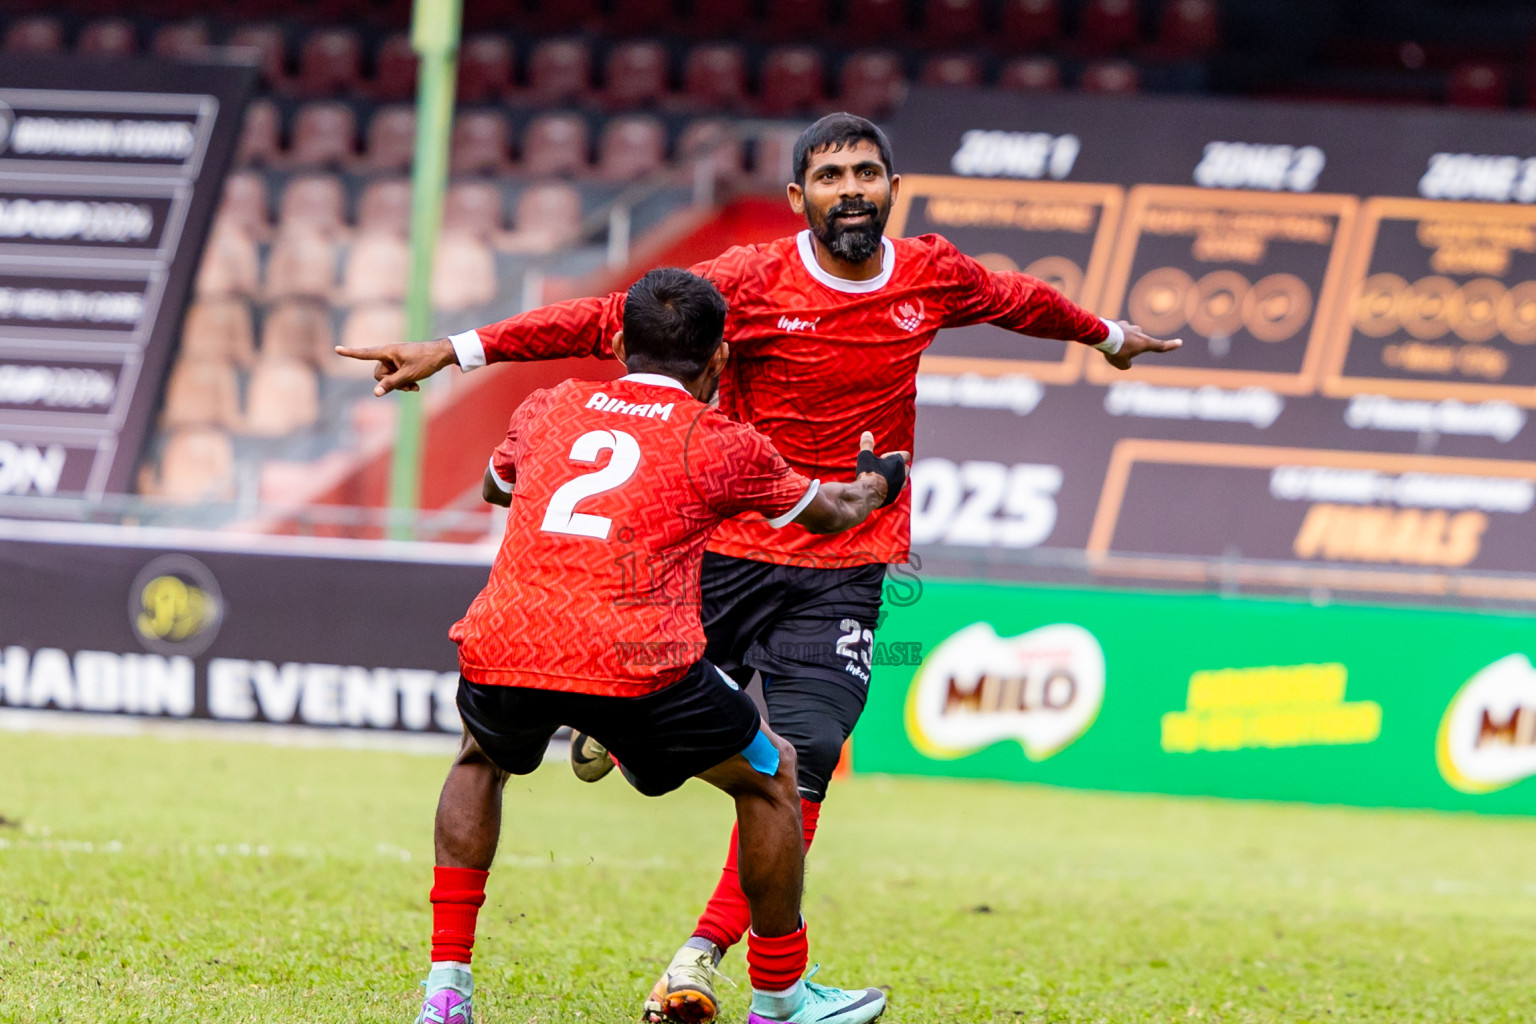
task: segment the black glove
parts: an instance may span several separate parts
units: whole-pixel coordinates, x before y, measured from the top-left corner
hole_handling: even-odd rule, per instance
[[[872,451],[861,450],[856,460],[856,474],[877,473],[884,477],[888,485],[886,497],[878,508],[886,507],[897,500],[906,482],[907,470],[905,460],[899,455],[894,454],[883,457],[876,456]]]

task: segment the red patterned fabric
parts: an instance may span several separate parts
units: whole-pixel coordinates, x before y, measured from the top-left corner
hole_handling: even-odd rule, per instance
[[[699,574],[705,540],[723,520],[737,515],[780,517],[798,507],[812,483],[790,468],[761,433],[729,419],[654,375],[634,375],[612,382],[569,381],[532,395],[513,414],[507,437],[491,460],[496,475],[513,488],[507,527],[487,585],[449,635],[459,644],[461,672],[475,682],[618,696],[640,696],[674,683],[702,656],[704,637],[698,616]]]
[[[892,240],[886,251],[889,278],[869,291],[842,291],[807,265],[808,232],[766,244],[737,247],[690,270],[714,282],[731,305],[726,334],[733,353],[721,386],[720,411],[765,433],[795,470],[825,480],[849,480],[861,430],[873,430],[878,451],[913,449],[917,361],[939,329],[988,322],[1028,335],[1094,344],[1107,338],[1105,323],[1036,278],[1020,273],[990,271],[937,235]],[[860,526],[838,535],[814,535],[797,526],[770,531],[760,519],[734,520],[722,526],[708,544],[712,552],[776,563],[840,566],[907,561],[910,541],[910,493]],[[554,304],[480,329],[477,334],[489,362],[611,354],[611,339],[621,326],[624,295],[615,294]]]

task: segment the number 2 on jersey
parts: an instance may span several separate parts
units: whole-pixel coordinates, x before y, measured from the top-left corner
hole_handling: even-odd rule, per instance
[[[601,516],[574,512],[575,505],[582,499],[613,490],[628,481],[639,465],[640,453],[638,443],[632,435],[620,430],[594,430],[581,435],[573,445],[569,457],[573,461],[592,464],[604,450],[613,453],[607,466],[595,472],[578,476],[559,487],[551,497],[541,527],[544,531],[606,540],[612,525],[611,519]]]

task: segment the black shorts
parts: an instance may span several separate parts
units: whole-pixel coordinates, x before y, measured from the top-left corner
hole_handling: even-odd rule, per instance
[[[754,669],[771,676],[818,680],[849,688],[862,698],[868,690],[873,651],[873,632],[880,617],[886,565],[876,564],[843,568],[825,568],[775,564],[706,552],[701,569],[701,618],[707,641],[705,657],[744,684]]]
[[[499,768],[517,776],[531,773],[542,763],[550,738],[563,725],[590,734],[614,755],[637,790],[651,797],[675,790],[689,779],[745,751],[756,740],[761,726],[760,714],[750,698],[707,661],[700,661],[679,681],[659,691],[637,697],[619,697],[476,683],[460,677],[457,704],[465,729]]]

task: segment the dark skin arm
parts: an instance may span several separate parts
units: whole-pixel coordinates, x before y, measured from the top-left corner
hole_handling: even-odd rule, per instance
[[[815,497],[793,522],[816,534],[830,534],[842,532],[861,524],[885,499],[887,492],[887,480],[878,473],[859,474],[852,483],[823,483]],[[872,432],[862,433],[860,447],[861,451],[873,451],[874,439]],[[911,462],[908,452],[897,452],[901,457],[904,462]]]
[[[497,479],[493,471],[487,466],[482,483],[482,498],[488,503],[504,507],[510,507],[511,493],[502,490],[498,484]]]

